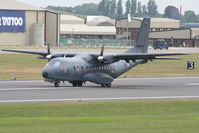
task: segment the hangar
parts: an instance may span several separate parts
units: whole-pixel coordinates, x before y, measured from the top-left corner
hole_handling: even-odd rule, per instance
[[[107,26],[89,25],[87,22],[88,17],[82,15],[70,13],[62,13],[60,18],[60,35],[61,33],[60,44],[63,45],[90,45],[101,44],[103,41],[108,40],[115,40],[116,34],[116,30],[115,26],[111,25],[112,26]]]
[[[59,17],[60,17],[59,13],[54,12],[50,11],[40,8],[14,0],[3,0],[0,5],[0,45],[13,45],[15,46],[20,45],[24,45],[28,46],[33,45],[42,46],[46,44],[57,45],[59,45],[59,36],[60,28]]]
[[[61,32],[61,38],[74,38],[97,39],[106,39],[106,38],[110,39],[114,39],[116,34],[116,30],[114,25],[109,26],[105,26],[89,25],[87,22],[87,17],[76,14],[72,14],[68,13],[69,14],[61,14]]]
[[[181,24],[179,20],[172,19],[166,18],[151,18],[151,27],[150,38],[151,40],[164,39],[170,44],[174,46],[181,46],[184,44],[189,47],[199,47],[199,28],[187,28],[181,27]],[[131,18],[131,22],[126,18],[124,19],[122,19],[116,20],[116,29],[117,33],[116,38],[119,39],[125,39],[127,38],[135,40],[137,36],[139,30],[140,24],[141,26],[141,20],[144,18]]]

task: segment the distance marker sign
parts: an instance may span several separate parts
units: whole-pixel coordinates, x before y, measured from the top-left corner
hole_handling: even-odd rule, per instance
[[[190,70],[194,70],[195,66],[195,65],[194,61],[188,61],[187,64],[187,69]]]

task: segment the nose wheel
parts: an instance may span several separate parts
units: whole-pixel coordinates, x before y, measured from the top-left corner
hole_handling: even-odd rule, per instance
[[[59,82],[55,81],[57,82],[54,82],[55,87],[59,87],[59,85],[60,87]]]

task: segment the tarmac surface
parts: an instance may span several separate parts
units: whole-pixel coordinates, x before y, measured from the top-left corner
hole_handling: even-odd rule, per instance
[[[70,83],[62,84],[60,88],[55,88],[53,84],[44,82],[40,80],[15,81],[0,81],[0,103],[13,103],[36,102],[47,102],[70,101],[86,101],[109,100],[128,100],[151,99],[178,99],[195,98],[199,98],[199,77],[167,77],[163,78],[130,78],[116,79],[113,83],[112,88],[102,88],[98,85],[94,84],[88,82],[82,87],[73,88]]]

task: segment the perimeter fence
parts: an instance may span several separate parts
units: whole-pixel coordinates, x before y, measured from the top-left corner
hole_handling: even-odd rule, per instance
[[[74,39],[68,38],[70,39],[65,38],[64,39],[60,39],[60,44],[63,46],[68,46],[72,45],[76,46],[74,45],[83,46],[88,46],[93,47],[100,46],[104,45],[102,46],[113,47],[128,47],[134,44],[135,42],[133,39],[130,43],[130,40],[124,40],[108,39]]]

